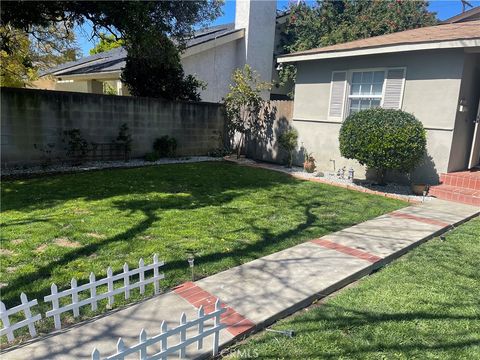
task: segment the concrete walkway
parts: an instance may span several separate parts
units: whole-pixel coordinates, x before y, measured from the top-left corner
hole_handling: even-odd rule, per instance
[[[182,311],[187,314],[188,319],[193,319],[199,306],[203,304],[207,312],[213,308],[213,304],[218,296],[227,309],[221,321],[228,327],[221,332],[220,343],[225,346],[255,330],[260,329],[358,279],[398,257],[419,244],[479,214],[480,208],[435,199],[424,204],[411,206],[354,226],[264,257],[195,282],[183,284],[172,291],[94,320],[76,326],[1,354],[1,359],[89,359],[93,348],[97,347],[103,356],[115,354],[117,338],[121,336],[127,346],[135,344],[143,327],[150,336],[159,333],[162,319],[167,321],[169,328],[177,325]],[[186,351],[189,358],[207,356],[211,351],[211,339],[206,339],[204,349],[199,352],[194,345]],[[176,343],[177,339],[172,339],[172,344]]]

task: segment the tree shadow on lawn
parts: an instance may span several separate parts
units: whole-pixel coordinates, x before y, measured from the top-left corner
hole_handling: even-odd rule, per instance
[[[176,164],[168,164],[142,168],[122,169],[109,169],[100,171],[71,174],[56,175],[45,178],[37,178],[24,181],[7,181],[2,183],[2,212],[11,211],[29,212],[40,209],[49,208],[73,200],[80,199],[88,201],[95,201],[127,195],[140,195],[159,192],[168,194],[189,193],[201,204],[198,205],[230,201],[228,190],[242,191],[258,189],[266,189],[281,184],[293,184],[299,181],[284,174],[263,169],[247,168],[233,163],[205,162],[204,163]],[[209,194],[215,193],[213,200]]]
[[[261,169],[252,169],[232,164],[216,163],[201,164],[176,164],[180,170],[164,166],[140,169],[119,170],[106,172],[116,186],[105,187],[95,187],[95,180],[101,180],[101,172],[60,176],[52,181],[66,180],[60,185],[72,191],[57,191],[35,179],[35,194],[43,199],[34,205],[27,195],[22,194],[23,200],[12,204],[4,199],[5,211],[15,209],[26,212],[41,208],[47,208],[72,199],[83,198],[89,200],[97,200],[131,194],[147,194],[152,191],[161,191],[164,195],[161,199],[145,200],[136,198],[129,200],[112,200],[110,206],[127,214],[142,213],[144,218],[135,225],[116,235],[95,241],[69,251],[28,273],[19,274],[8,281],[8,285],[2,289],[2,297],[7,306],[16,305],[21,291],[25,291],[30,298],[41,298],[49,293],[49,284],[35,290],[30,290],[31,284],[49,280],[54,273],[62,272],[62,268],[80,258],[86,258],[107,247],[120,242],[128,243],[151,228],[154,224],[162,219],[160,212],[173,209],[192,210],[208,207],[217,207],[226,213],[241,215],[242,210],[224,207],[236,199],[258,189],[268,190],[280,185],[296,185],[303,182],[283,174]],[[357,211],[355,200],[369,196],[323,185],[315,184],[318,199],[314,199],[308,194],[289,197],[273,190],[267,201],[283,201],[288,209],[297,209],[305,215],[289,228],[280,232],[274,232],[267,225],[261,226],[251,223],[246,223],[249,230],[260,240],[252,243],[238,241],[233,248],[223,252],[210,252],[196,256],[196,264],[212,266],[206,275],[249,261],[279,249],[288,247],[300,242],[299,238],[320,227],[323,234],[336,231],[352,224],[353,219],[349,216],[346,220],[343,215],[350,215]],[[178,258],[168,260],[163,270],[166,274],[166,283],[172,286],[188,279],[188,265],[185,260]],[[344,212],[339,216],[328,217],[325,213],[315,214],[315,210],[331,206],[337,201],[342,205],[335,211]],[[77,279],[80,285],[88,281],[86,277]],[[154,188],[147,186],[152,181]],[[375,198],[371,196],[371,201],[375,203]],[[81,186],[75,186],[80,180]],[[19,184],[21,191],[24,184]],[[171,273],[173,280],[168,280]],[[62,288],[65,284],[57,284]],[[381,197],[377,201],[384,201]],[[239,232],[243,229],[235,229]]]
[[[152,227],[154,223],[160,220],[159,211],[173,209],[196,209],[207,206],[219,206],[232,201],[237,197],[242,195],[243,191],[228,191],[228,193],[218,193],[213,197],[203,194],[196,194],[188,197],[172,194],[160,201],[156,200],[140,200],[118,201],[112,202],[115,208],[127,213],[143,212],[144,219],[134,226],[115,236],[87,244],[77,249],[72,249],[49,263],[38,268],[33,272],[22,274],[10,280],[7,286],[2,289],[2,297],[7,306],[16,304],[21,291],[27,291],[29,298],[42,298],[49,293],[49,286],[35,291],[28,290],[29,284],[36,281],[49,279],[54,273],[69,263],[81,258],[86,258],[97,252],[104,247],[119,242],[129,242]],[[258,258],[260,254],[268,253],[274,250],[278,244],[290,238],[294,238],[308,229],[321,226],[324,233],[335,231],[352,224],[348,222],[343,222],[336,218],[328,218],[319,225],[314,225],[320,218],[311,211],[327,204],[329,202],[316,200],[305,203],[305,199],[301,197],[297,198],[286,199],[290,202],[289,209],[301,209],[304,214],[304,221],[291,228],[280,233],[273,233],[271,228],[258,226],[252,223],[248,225],[248,230],[253,232],[261,241],[250,243],[238,243],[235,248],[225,252],[212,252],[196,257],[196,264],[204,266],[228,260],[231,266],[239,265],[245,262]],[[178,284],[179,280],[188,280],[188,265],[184,259],[177,259],[167,262],[162,269],[166,274],[167,282],[169,273],[173,271],[183,273],[183,279],[176,279],[170,282],[171,286]],[[227,212],[241,214],[241,210],[228,208]],[[284,248],[295,245],[299,240],[292,239],[291,244],[286,244]],[[88,277],[77,279],[80,284],[88,282]],[[263,188],[266,184],[257,184]],[[65,284],[56,284],[61,287]],[[276,183],[270,183],[271,187]]]
[[[373,357],[383,358],[389,354],[402,355],[409,357],[418,356],[425,351],[436,351],[461,350],[471,346],[480,346],[480,339],[474,329],[469,330],[458,323],[454,329],[442,329],[446,325],[439,322],[437,335],[433,335],[428,332],[428,327],[436,328],[431,323],[437,321],[462,321],[473,322],[478,321],[478,317],[437,311],[422,311],[393,313],[377,311],[364,311],[326,303],[321,305],[321,309],[312,309],[308,315],[300,314],[277,327],[277,329],[294,329],[296,336],[291,339],[280,338],[281,343],[285,343],[285,350],[301,346],[304,350],[298,355],[307,358],[335,359],[342,358],[367,358]],[[246,348],[255,349],[256,345],[261,346],[270,343],[274,334],[266,334],[254,339]],[[276,349],[268,354],[261,352],[258,357],[263,359],[278,358],[280,349]],[[306,343],[315,344],[318,340],[320,343],[307,353],[309,346],[300,345]],[[382,328],[374,330],[374,327],[384,327],[385,336],[380,337],[379,332]],[[465,307],[472,307],[475,303],[469,302]],[[458,303],[451,304],[453,309],[458,308]],[[328,341],[331,346],[322,346],[321,344]],[[424,328],[418,324],[426,320]],[[424,339],[423,331],[430,338]],[[316,339],[316,333],[322,339]],[[428,306],[435,308],[435,303]],[[396,326],[400,326],[395,330],[391,328]],[[239,351],[248,350],[240,348]],[[446,306],[443,302],[440,306]]]

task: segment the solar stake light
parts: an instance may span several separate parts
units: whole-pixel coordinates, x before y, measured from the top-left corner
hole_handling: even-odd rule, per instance
[[[195,260],[193,255],[189,256],[187,260],[190,268],[191,268],[191,271],[192,281],[195,281],[194,276],[194,260]]]
[[[354,169],[351,167],[348,171],[348,178],[349,182],[352,182],[353,184],[354,176]]]
[[[271,332],[278,333],[287,336],[291,338],[293,338],[295,334],[294,330],[278,330],[268,329],[267,327],[266,331]]]

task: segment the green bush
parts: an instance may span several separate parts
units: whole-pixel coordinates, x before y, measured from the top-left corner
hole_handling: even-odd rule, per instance
[[[155,152],[146,153],[144,157],[145,161],[154,162],[158,160],[159,158],[158,154]]]
[[[298,137],[298,133],[296,129],[290,128],[286,130],[280,135],[278,140],[280,147],[284,149],[288,153],[287,164],[290,167],[292,167],[293,161],[293,151],[296,149],[297,145]]]
[[[396,170],[402,172],[408,172],[414,169],[421,161],[426,151],[426,134],[421,122],[411,114],[398,110],[375,108],[358,112],[349,116],[342,125],[339,138],[341,155],[346,158],[355,159],[363,165],[377,170],[382,183],[387,170]]]
[[[157,153],[159,157],[174,157],[176,152],[177,147],[177,143],[176,139],[167,135],[158,138],[154,141],[153,148],[155,152],[156,153]]]

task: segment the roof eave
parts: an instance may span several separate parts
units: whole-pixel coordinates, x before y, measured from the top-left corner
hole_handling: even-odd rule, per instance
[[[119,69],[114,71],[95,72],[87,73],[71,74],[59,75],[55,75],[55,78],[65,80],[116,80],[120,78],[121,72]]]
[[[349,50],[343,50],[326,52],[310,53],[302,53],[286,55],[278,58],[277,63],[287,63],[304,61],[329,59],[338,58],[380,54],[426,50],[457,48],[463,48],[480,47],[480,38],[475,38],[473,39],[462,39],[445,41],[427,42],[417,43],[399,44],[384,46],[378,46]]]
[[[218,35],[220,36],[208,40],[204,42],[199,43],[189,47],[181,54],[181,58],[185,58],[199,53],[230,42],[243,38],[245,34],[245,29],[237,29],[233,31],[226,34]]]

